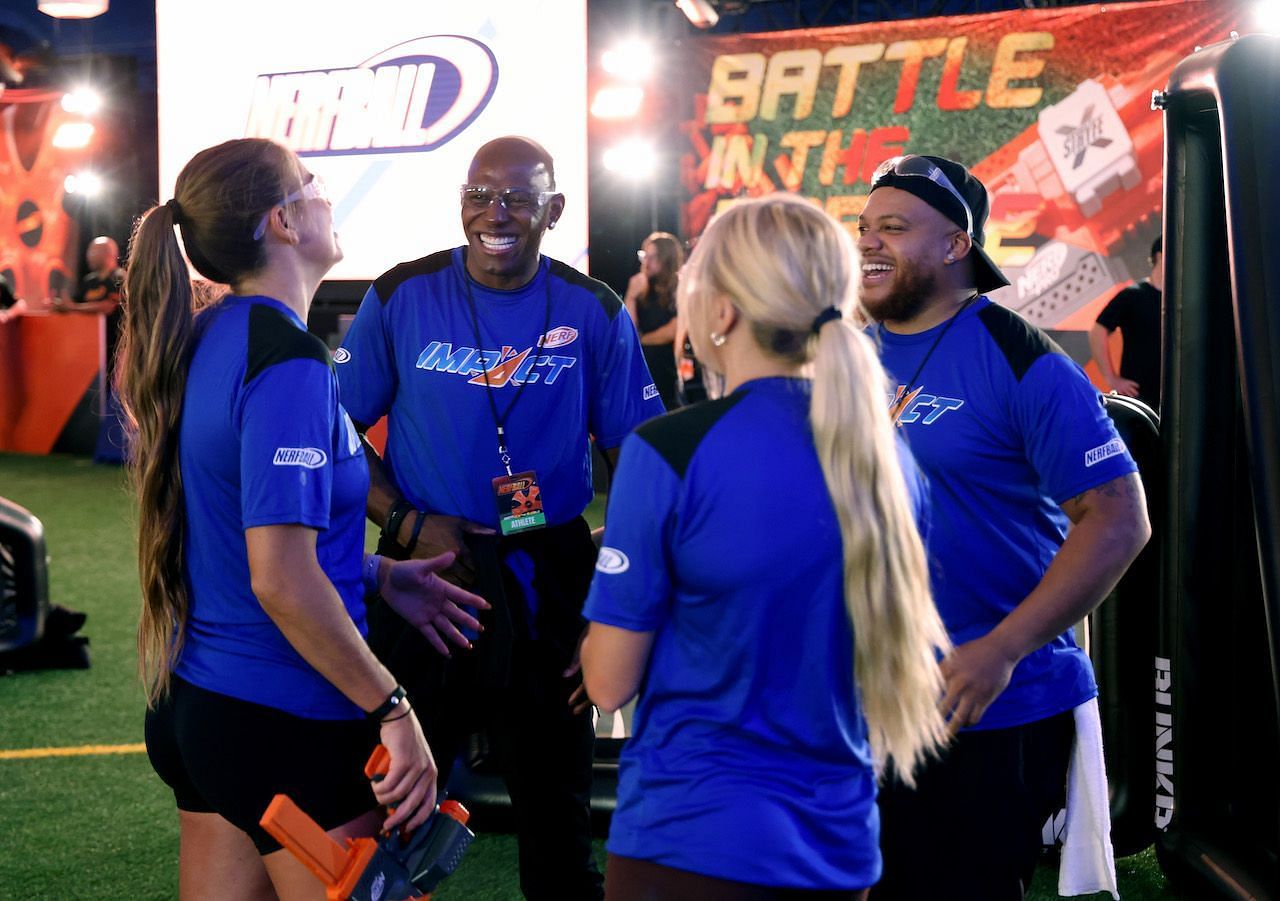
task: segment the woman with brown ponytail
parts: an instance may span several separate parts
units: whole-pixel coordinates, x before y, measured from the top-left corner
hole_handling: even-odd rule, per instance
[[[624,747],[606,871],[607,899],[858,899],[880,877],[876,775],[889,765],[906,780],[948,737],[937,707],[943,683],[937,662],[950,644],[931,599],[917,519],[922,514],[921,479],[887,417],[887,380],[858,318],[855,251],[850,237],[835,220],[797,197],[774,195],[733,206],[710,224],[681,275],[679,306],[700,362],[725,379],[725,396],[648,422],[624,442],[611,494],[609,518],[585,615],[592,621],[581,653],[587,693],[601,709],[616,709],[639,692],[632,737]]]
[[[320,883],[257,825],[275,793],[286,793],[335,837],[373,835],[380,827],[419,826],[434,808],[436,769],[416,718],[395,681],[364,643],[366,586],[375,588],[447,655],[444,639],[468,646],[457,626],[479,626],[458,604],[485,607],[484,601],[434,576],[452,557],[397,563],[362,555],[368,474],[360,442],[338,398],[328,350],[303,326],[315,288],[341,255],[323,188],[292,152],[266,140],[234,140],[198,153],[179,174],[173,199],[144,213],[134,232],[125,282],[125,322],[117,377],[134,436],[132,473],[139,500],[139,564],[143,601],[138,643],[148,702],[145,737],[152,765],[174,792],[181,826],[180,891],[182,898],[321,898]],[[175,225],[196,272],[232,292],[198,312]],[[391,751],[391,772],[372,789],[361,771],[379,740]],[[396,806],[384,824],[378,804]]]
[[[676,336],[676,295],[679,272],[684,260],[683,248],[675,236],[664,232],[654,232],[647,237],[638,253],[641,269],[629,279],[624,303],[637,328],[648,369],[665,407],[668,411],[676,408],[676,361],[673,342]]]

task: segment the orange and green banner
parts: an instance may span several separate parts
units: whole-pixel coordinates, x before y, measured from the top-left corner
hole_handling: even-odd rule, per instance
[[[1119,286],[1149,274],[1148,248],[1161,229],[1163,118],[1150,102],[1180,59],[1243,28],[1243,6],[1200,0],[1162,0],[877,23],[826,29],[706,37],[690,42],[687,83],[697,90],[682,163],[684,233],[696,237],[716,211],[737,198],[784,190],[803,194],[852,227],[879,162],[902,153],[936,154],[963,162],[987,185],[992,200],[985,247],[1013,282],[992,296],[1039,326],[1057,330],[1086,330]]]

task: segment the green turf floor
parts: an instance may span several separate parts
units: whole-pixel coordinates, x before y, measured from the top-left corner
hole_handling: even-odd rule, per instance
[[[89,614],[83,633],[91,638],[92,669],[81,671],[49,671],[0,676],[0,750],[133,744],[142,742],[142,696],[134,675],[133,633],[138,602],[131,515],[122,471],[76,458],[0,454],[0,495],[27,508],[43,522],[50,556],[50,600]],[[151,771],[143,753],[0,760],[0,899],[160,899],[177,897],[177,828],[171,796]],[[518,899],[514,839],[505,835],[480,835],[460,869],[434,896],[441,901]],[[1166,887],[1151,851],[1118,861],[1122,897],[1136,901],[1176,897]],[[1055,898],[1056,871],[1042,866],[1029,899]],[[939,873],[939,897],[945,897],[946,874]]]

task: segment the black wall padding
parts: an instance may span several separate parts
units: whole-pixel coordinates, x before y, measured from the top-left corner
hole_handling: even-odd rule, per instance
[[[1162,546],[1162,592],[1155,664],[1155,810],[1158,854],[1166,871],[1200,896],[1280,898],[1280,545],[1280,382],[1277,371],[1280,351],[1280,171],[1280,37],[1252,35],[1199,51],[1174,68],[1166,98],[1164,435],[1168,514]]]
[[[0,497],[0,652],[15,650],[34,643],[42,636],[48,605],[47,557],[41,523],[25,509]]]
[[[1150,662],[1155,654],[1159,588],[1160,532],[1164,517],[1164,464],[1157,415],[1149,406],[1135,399],[1113,394],[1104,396],[1107,411],[1140,469],[1154,535],[1113,591],[1089,617],[1089,650],[1099,687],[1099,705],[1111,798],[1112,838],[1116,856],[1127,856],[1151,846],[1155,833],[1151,813],[1154,802],[1154,767],[1151,750],[1152,703]]]

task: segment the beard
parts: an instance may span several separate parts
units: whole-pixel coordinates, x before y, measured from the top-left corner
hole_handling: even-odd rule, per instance
[[[863,306],[874,320],[881,322],[905,322],[914,319],[923,309],[934,295],[937,287],[937,278],[934,272],[904,261],[897,264],[894,278],[886,295],[876,300],[860,297]]]

